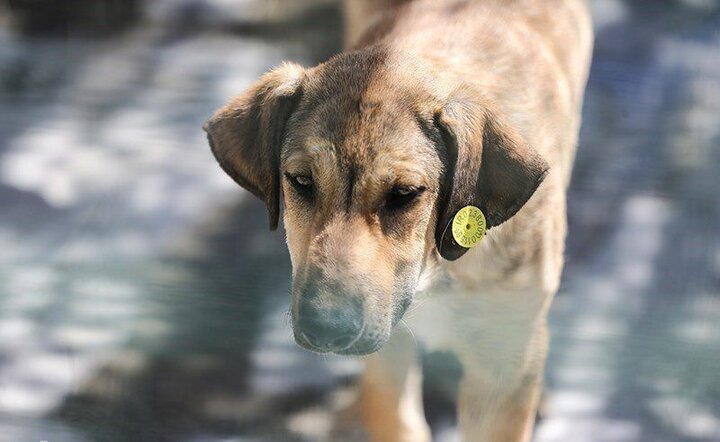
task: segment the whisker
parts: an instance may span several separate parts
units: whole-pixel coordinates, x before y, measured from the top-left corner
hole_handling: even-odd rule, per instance
[[[427,302],[427,299],[423,299],[419,300],[415,300],[415,301],[404,315],[409,316],[424,304]]]
[[[419,345],[415,335],[414,334],[414,333],[410,327],[404,319],[401,319],[400,321],[405,327],[411,336],[413,340],[415,348],[419,348]]]

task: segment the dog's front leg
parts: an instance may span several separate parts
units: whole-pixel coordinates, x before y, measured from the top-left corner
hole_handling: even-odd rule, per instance
[[[458,411],[460,431],[464,442],[529,442],[531,438],[542,391],[544,366],[548,348],[548,340],[546,326],[541,326],[530,340],[523,357],[515,358],[523,368],[519,369],[515,366],[494,365],[490,371],[474,370],[478,361],[463,361],[466,370],[460,383],[458,399]],[[487,364],[481,364],[482,368],[487,368]]]
[[[502,393],[482,383],[469,380],[463,380],[460,385],[459,400],[459,420],[460,430],[463,442],[530,442],[542,386],[540,376],[528,375],[516,389],[506,393]]]
[[[422,377],[416,343],[406,330],[396,330],[391,339],[381,351],[366,358],[366,367],[361,384],[361,402],[364,421],[371,442],[425,442],[431,440],[431,433],[424,416],[422,401]]]

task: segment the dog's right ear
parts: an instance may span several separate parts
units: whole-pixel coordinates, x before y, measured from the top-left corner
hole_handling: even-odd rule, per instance
[[[224,171],[240,185],[265,202],[269,213],[270,229],[275,230],[279,221],[280,188],[279,153],[285,131],[285,126],[301,95],[306,73],[304,69],[298,65],[287,63],[263,76],[259,81],[217,111],[203,127],[207,133],[212,152]]]

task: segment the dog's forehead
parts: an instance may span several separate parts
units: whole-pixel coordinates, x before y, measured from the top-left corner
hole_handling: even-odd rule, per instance
[[[371,172],[377,179],[382,175],[397,175],[406,170],[405,176],[413,174],[412,170],[424,171],[433,170],[436,147],[428,137],[421,121],[432,120],[431,101],[424,96],[423,87],[418,86],[416,77],[402,74],[397,67],[395,58],[380,48],[368,52],[343,54],[318,67],[310,74],[300,102],[291,119],[282,153],[282,161],[299,160],[314,167],[337,169],[358,178]]]
[[[426,106],[435,101],[434,97],[439,91],[433,81],[427,66],[419,65],[416,58],[409,57],[405,54],[390,51],[382,47],[374,47],[365,50],[339,54],[309,71],[303,86],[303,95],[299,110],[304,111],[316,109],[324,105],[331,107],[336,106],[342,115],[362,105],[362,110],[371,115],[373,111],[392,110],[392,106],[419,111],[416,107],[420,105]]]
[[[396,100],[339,95],[300,110],[293,117],[282,154],[284,160],[301,156],[331,156],[341,165],[363,166],[376,161],[387,161],[390,156],[402,157],[418,154],[420,150],[427,151],[429,140],[423,136],[423,132],[411,110]]]
[[[387,50],[380,48],[373,48],[368,50],[338,54],[326,62],[312,69],[304,87],[309,91],[310,95],[321,101],[341,93],[357,96],[363,96],[380,77],[384,77],[389,67],[388,62],[391,57]]]
[[[300,160],[308,161],[323,167],[333,165],[347,171],[352,168],[356,173],[365,170],[383,170],[413,163],[435,152],[435,147],[427,137],[412,114],[403,110],[394,103],[371,101],[345,101],[341,103],[325,103],[301,121],[288,136],[282,155],[284,162]]]

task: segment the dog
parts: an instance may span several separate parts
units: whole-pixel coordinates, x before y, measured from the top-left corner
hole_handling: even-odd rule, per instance
[[[428,441],[432,436],[423,415],[420,372],[413,337],[428,348],[452,351],[463,367],[457,400],[459,430],[464,441],[529,441],[539,401],[548,343],[547,312],[560,281],[566,232],[566,192],[578,139],[583,95],[589,68],[593,38],[589,10],[584,0],[347,0],[349,49],[310,69],[288,62],[261,77],[259,81],[217,111],[204,126],[215,158],[226,173],[267,205],[271,230],[278,226],[281,209],[293,271],[291,310],[295,341],[313,352],[364,356],[366,367],[360,384],[362,417],[368,436],[373,441]]]

